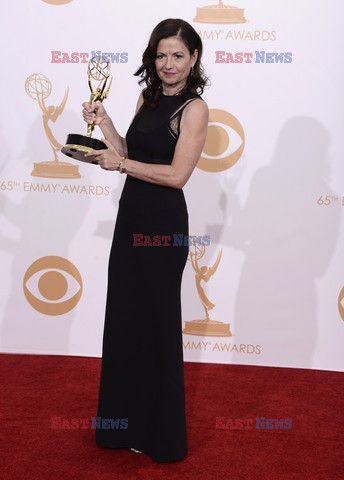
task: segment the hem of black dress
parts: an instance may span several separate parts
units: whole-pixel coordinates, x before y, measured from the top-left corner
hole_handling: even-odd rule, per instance
[[[182,456],[178,456],[174,458],[159,457],[155,455],[147,450],[146,449],[130,445],[112,445],[96,442],[98,446],[105,448],[112,449],[127,449],[134,448],[144,454],[147,455],[157,462],[160,463],[177,462],[185,459],[187,455],[187,453],[183,454]]]

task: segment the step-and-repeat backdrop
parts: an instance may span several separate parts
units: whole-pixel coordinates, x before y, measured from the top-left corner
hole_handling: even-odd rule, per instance
[[[133,117],[140,88],[134,73],[138,68],[151,31],[164,18],[183,18],[195,28],[204,42],[203,64],[211,82],[203,96],[210,109],[208,136],[202,156],[184,191],[189,211],[190,235],[210,237],[209,245],[191,245],[182,285],[184,361],[343,370],[344,306],[344,250],[342,217],[344,212],[343,116],[342,16],[344,9],[341,0],[271,0],[234,0],[228,3],[216,0],[133,1],[85,0],[9,0],[1,2],[1,43],[4,54],[1,72],[0,252],[1,276],[0,305],[1,352],[94,356],[101,356],[107,277],[107,263],[120,196],[125,176],[70,159],[60,152],[69,133],[86,133],[81,104],[90,98],[86,66],[93,55],[107,54],[111,67],[112,85],[104,105],[123,137]],[[94,137],[101,138],[101,131],[96,127]],[[130,277],[122,280],[130,289]]]

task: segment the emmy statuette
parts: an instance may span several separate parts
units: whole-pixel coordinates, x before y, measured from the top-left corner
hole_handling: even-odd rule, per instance
[[[85,157],[84,154],[94,150],[98,150],[107,149],[107,146],[101,141],[95,138],[92,138],[92,133],[94,129],[94,124],[88,124],[87,129],[87,135],[76,134],[72,133],[68,135],[66,145],[61,150],[62,153],[74,159],[88,163],[98,164],[98,162],[94,156]],[[91,93],[90,101],[91,103],[99,101],[101,102],[107,98],[112,82],[112,76],[107,90],[105,90],[106,84],[110,75],[110,61],[103,59],[101,55],[98,57],[92,57],[88,64],[88,82]],[[91,83],[91,78],[97,82],[99,82],[97,88],[94,90]]]

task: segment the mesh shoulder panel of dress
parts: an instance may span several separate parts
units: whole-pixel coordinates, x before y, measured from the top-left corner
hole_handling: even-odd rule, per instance
[[[148,108],[147,106],[143,105],[138,113],[144,110],[146,115],[138,119],[137,130],[143,133],[149,133],[158,128],[163,124],[167,123],[171,133],[175,139],[177,138],[180,132],[180,123],[182,111],[192,101],[196,99],[203,99],[198,95],[191,97],[184,95],[171,96],[161,95],[159,105],[153,109]]]
[[[198,95],[184,95],[168,96],[162,94],[156,107],[152,108],[144,104],[133,119],[126,136],[128,147],[129,158],[143,162],[152,163],[171,164],[176,143],[180,133],[180,126],[182,113],[186,106],[192,101],[201,97]]]

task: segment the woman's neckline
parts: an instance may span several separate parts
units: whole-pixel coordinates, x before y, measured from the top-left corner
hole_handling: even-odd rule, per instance
[[[161,92],[162,96],[167,97],[175,97],[183,95],[180,93],[172,95],[168,95],[163,93],[164,92]]]

